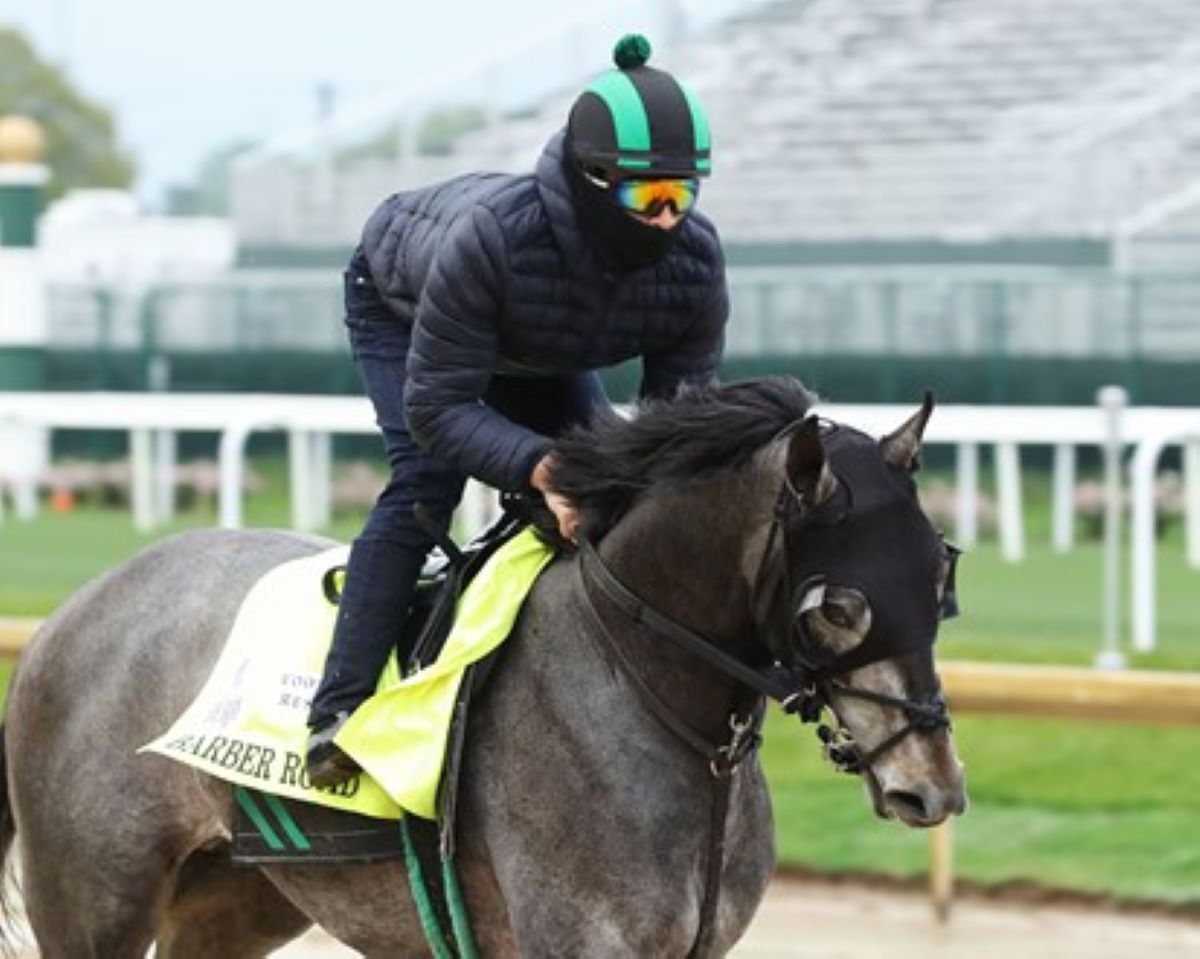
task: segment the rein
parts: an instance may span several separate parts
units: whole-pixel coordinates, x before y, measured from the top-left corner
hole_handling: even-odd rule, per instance
[[[585,581],[593,583],[638,625],[642,625],[698,657],[757,693],[775,700],[788,712],[795,712],[806,694],[805,689],[798,685],[792,672],[782,667],[767,669],[753,667],[726,653],[709,640],[654,609],[623,583],[608,567],[587,538],[579,540],[580,570]]]
[[[714,744],[686,724],[648,684],[605,625],[585,588],[586,608],[609,653],[634,687],[653,716],[670,732],[707,761],[714,779],[728,778],[745,757],[756,748],[761,740],[761,728],[765,713],[763,698],[756,690],[749,689],[730,710],[728,720],[731,735],[728,742]],[[578,567],[581,582],[586,584],[591,576],[612,578],[607,581],[602,578],[593,579],[606,595],[628,612],[621,599],[629,598],[636,599],[614,576],[586,540],[580,540],[580,553],[584,560]],[[648,621],[631,614],[634,621],[657,631]],[[610,594],[608,587],[617,587],[623,592]],[[739,668],[749,669],[734,659]],[[671,621],[667,620],[670,625],[683,630]],[[724,656],[718,649],[707,647]]]

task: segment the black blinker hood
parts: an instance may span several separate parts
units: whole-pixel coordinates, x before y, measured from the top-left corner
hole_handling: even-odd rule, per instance
[[[911,475],[885,461],[879,442],[863,433],[843,426],[830,425],[823,431],[822,440],[829,468],[838,480],[838,490],[824,502],[789,519],[786,530],[787,556],[793,584],[800,584],[815,579],[860,591],[871,609],[871,626],[862,643],[838,657],[820,652],[805,636],[803,656],[824,673],[839,673],[932,646],[941,616],[935,589],[945,549],[919,504]]]

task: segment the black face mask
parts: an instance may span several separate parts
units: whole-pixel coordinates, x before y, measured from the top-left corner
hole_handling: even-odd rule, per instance
[[[569,147],[565,152],[564,165],[580,228],[591,245],[603,259],[623,270],[634,270],[652,266],[666,255],[682,228],[683,218],[672,229],[666,230],[641,222],[614,202],[609,192],[590,182],[571,155]]]
[[[918,504],[910,476],[885,464],[875,440],[845,427],[833,430],[824,438],[831,468],[840,481],[837,493],[789,530],[790,560],[794,582],[818,580],[856,589],[864,595],[873,611],[871,628],[860,646],[821,664],[835,673],[932,646],[941,615],[935,589],[939,565],[948,553]]]

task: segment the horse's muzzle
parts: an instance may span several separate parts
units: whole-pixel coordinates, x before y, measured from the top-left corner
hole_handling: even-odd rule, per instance
[[[912,828],[929,828],[940,824],[950,817],[964,813],[968,803],[961,763],[948,783],[940,783],[929,780],[885,788],[871,771],[865,772],[864,777],[877,814],[882,818],[895,819]]]

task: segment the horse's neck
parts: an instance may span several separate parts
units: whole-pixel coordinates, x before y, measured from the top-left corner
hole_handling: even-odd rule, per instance
[[[737,508],[733,481],[728,489],[705,487],[662,494],[634,509],[602,543],[601,554],[616,575],[654,609],[741,659],[752,654],[753,626],[749,613],[749,587],[742,564],[747,523]],[[602,596],[594,598],[607,628],[657,694],[697,729],[719,734],[738,687],[727,676],[667,640],[631,622],[628,615]]]
[[[745,529],[736,510],[697,491],[682,491],[636,509],[602,542],[601,553],[621,579],[660,611],[731,650],[746,640],[750,624],[747,582],[741,566]]]

